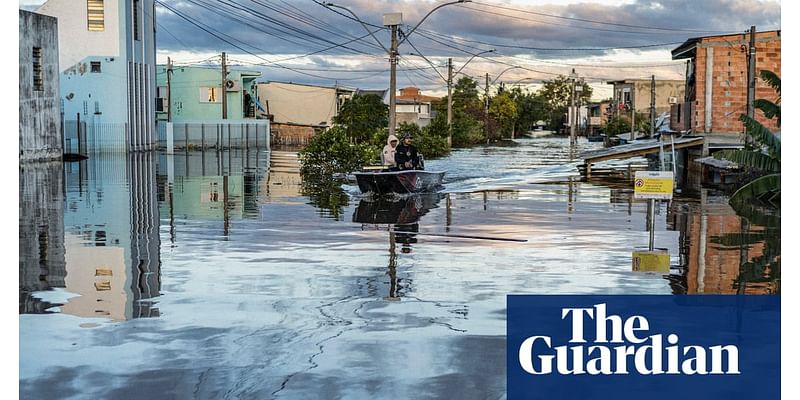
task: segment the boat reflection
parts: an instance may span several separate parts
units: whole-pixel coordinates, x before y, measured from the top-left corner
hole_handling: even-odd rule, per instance
[[[439,193],[427,193],[398,198],[388,199],[384,198],[362,199],[356,209],[353,216],[353,222],[361,223],[363,229],[368,225],[387,225],[389,232],[389,261],[386,274],[389,278],[388,295],[382,298],[388,301],[399,301],[407,285],[402,278],[398,277],[397,265],[398,255],[397,248],[399,244],[401,254],[412,254],[412,244],[416,244],[420,218],[432,209],[437,208],[439,201],[447,195]]]

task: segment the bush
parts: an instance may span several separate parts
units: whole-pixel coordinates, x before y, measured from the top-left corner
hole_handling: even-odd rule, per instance
[[[346,130],[338,125],[325,131],[319,132],[299,154],[301,165],[301,173],[314,175],[329,176],[336,173],[348,173],[358,169],[364,165],[368,165],[376,160],[380,150],[374,146],[366,143],[358,144],[351,144]]]

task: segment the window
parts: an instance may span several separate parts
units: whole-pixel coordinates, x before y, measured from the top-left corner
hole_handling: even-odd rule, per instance
[[[101,73],[101,62],[99,61],[91,61],[90,64],[90,71],[93,73]]]
[[[87,0],[87,9],[88,31],[104,31],[104,4],[103,0]]]
[[[140,4],[139,0],[133,0],[133,8],[132,12],[133,16],[132,20],[133,28],[133,32],[134,40],[139,41],[141,40],[139,24],[139,17],[140,9],[139,4]]]
[[[32,52],[33,74],[33,91],[43,91],[43,76],[42,59],[42,55],[41,48],[37,47],[33,47]]]
[[[200,87],[200,97],[199,101],[206,103],[216,103],[221,102],[220,96],[220,88],[216,87]]]

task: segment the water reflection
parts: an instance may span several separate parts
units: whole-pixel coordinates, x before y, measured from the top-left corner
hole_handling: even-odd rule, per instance
[[[397,248],[399,244],[401,254],[408,254],[412,252],[412,244],[418,243],[419,223],[420,219],[432,209],[437,207],[442,198],[447,197],[449,210],[449,195],[438,193],[428,193],[396,198],[388,198],[384,197],[361,199],[353,215],[353,222],[362,224],[362,231],[370,228],[377,229],[382,229],[384,224],[389,232],[389,261],[386,274],[389,278],[388,295],[383,298],[388,301],[399,301],[410,282],[403,283],[403,278],[398,277],[397,268],[398,253]]]
[[[63,165],[60,161],[46,163],[28,163],[20,164],[19,192],[19,299],[20,313],[43,313],[55,305],[33,295],[36,292],[43,291],[53,288],[65,288],[66,269],[64,231],[64,194]]]
[[[95,155],[90,160],[74,163],[25,164],[20,167],[20,313],[61,312],[83,317],[103,317],[119,320],[160,315],[153,299],[159,296],[160,285],[159,220],[156,193],[155,158],[150,152],[128,155]],[[63,288],[61,292],[53,291],[54,288]]]
[[[703,189],[699,199],[681,199],[672,203],[667,220],[674,229],[680,232],[679,243],[680,254],[679,263],[680,272],[669,277],[675,293],[774,294],[780,293],[780,210],[770,210],[747,205],[735,210],[728,202],[728,197]]]

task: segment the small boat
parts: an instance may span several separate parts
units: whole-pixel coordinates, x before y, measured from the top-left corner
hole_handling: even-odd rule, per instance
[[[391,194],[426,193],[434,192],[441,187],[445,171],[408,170],[404,171],[377,171],[355,172],[356,181],[362,193],[371,193],[380,195]]]

